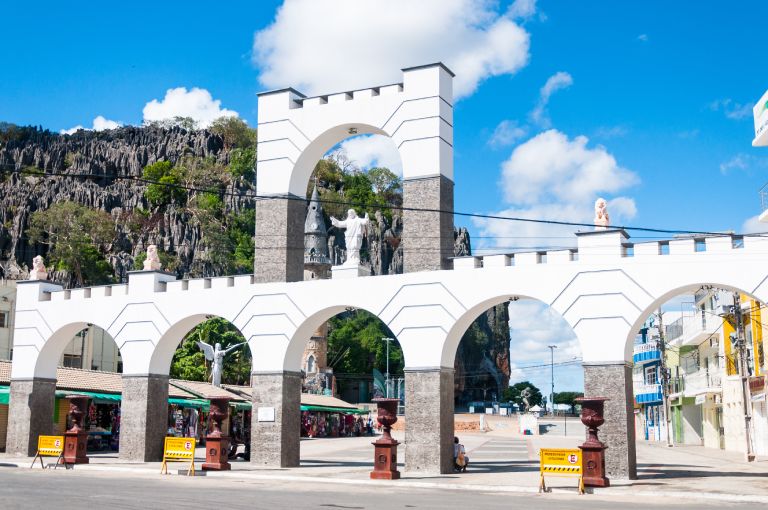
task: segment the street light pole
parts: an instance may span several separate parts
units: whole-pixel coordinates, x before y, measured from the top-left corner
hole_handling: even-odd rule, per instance
[[[385,385],[385,394],[386,398],[389,398],[390,377],[389,364],[389,347],[391,342],[394,341],[394,338],[385,337],[381,339],[386,342],[386,362]]]
[[[551,352],[551,389],[550,400],[552,408],[552,415],[554,416],[555,412],[554,403],[554,350],[558,347],[555,345],[549,345],[548,347]]]

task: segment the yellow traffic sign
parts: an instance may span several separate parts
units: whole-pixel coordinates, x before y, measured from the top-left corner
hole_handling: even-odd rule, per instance
[[[567,477],[574,476],[579,478],[579,494],[583,494],[584,490],[582,460],[582,453],[580,449],[540,449],[540,483],[539,492],[546,491],[544,475]]]
[[[30,467],[34,466],[35,461],[39,458],[43,469],[45,468],[42,457],[58,457],[54,468],[58,467],[59,463],[62,459],[64,448],[64,436],[50,436],[42,435],[38,437],[38,443],[37,452]]]
[[[167,462],[185,461],[189,461],[190,465],[187,474],[193,476],[195,472],[194,462],[194,458],[196,442],[195,438],[181,437],[165,437],[164,452],[161,468],[161,474],[167,474]]]

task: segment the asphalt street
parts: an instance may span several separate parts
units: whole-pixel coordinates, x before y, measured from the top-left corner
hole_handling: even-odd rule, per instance
[[[23,468],[0,468],[0,508],[14,510],[49,508],[120,509],[187,509],[210,508],[231,509],[406,509],[517,509],[546,508],[557,509],[647,509],[651,507],[688,509],[740,507],[719,501],[706,502],[645,497],[640,500],[610,498],[593,495],[541,494],[522,494],[514,493],[496,494],[480,491],[378,487],[367,485],[347,485],[278,481],[249,480],[208,477],[191,478],[175,475],[167,476],[112,472],[30,470]]]

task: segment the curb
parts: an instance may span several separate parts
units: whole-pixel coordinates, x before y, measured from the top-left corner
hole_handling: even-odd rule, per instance
[[[224,472],[208,471],[205,476],[216,478],[264,480],[265,481],[304,482],[323,484],[349,485],[379,487],[389,487],[479,492],[538,494],[538,487],[513,485],[462,484],[403,480],[396,481],[308,476],[285,475],[230,471]],[[597,488],[588,489],[588,494],[607,497],[626,497],[649,496],[656,498],[680,498],[684,499],[750,503],[765,503],[766,495],[745,495],[705,492],[671,491],[649,491],[635,490],[630,486],[597,489]],[[87,471],[158,474],[157,469],[110,466],[88,465],[80,469]],[[573,495],[575,488],[552,488],[545,494],[560,494]]]

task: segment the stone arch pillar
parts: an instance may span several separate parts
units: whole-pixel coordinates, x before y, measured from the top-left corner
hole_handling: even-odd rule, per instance
[[[403,163],[404,208],[428,209],[432,212],[403,210],[403,239],[405,271],[409,272],[450,268],[453,249],[453,121],[452,72],[441,63],[403,69],[403,83],[308,98],[291,88],[259,93],[258,126],[259,132],[256,188],[261,198],[256,205],[256,223],[254,273],[256,282],[303,280],[303,228],[306,186],[317,161],[336,144],[353,135],[374,134],[389,136],[397,146]]]

